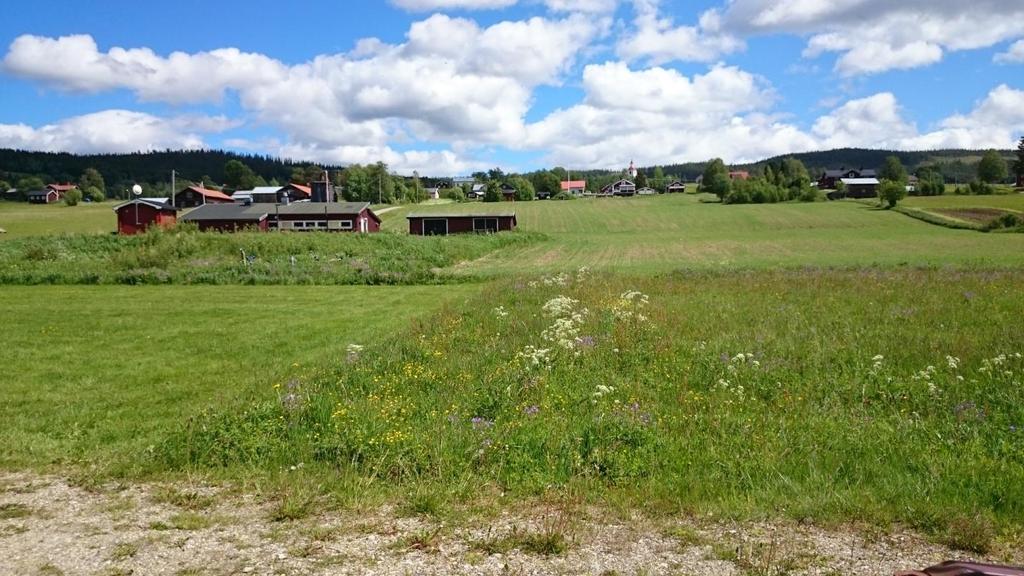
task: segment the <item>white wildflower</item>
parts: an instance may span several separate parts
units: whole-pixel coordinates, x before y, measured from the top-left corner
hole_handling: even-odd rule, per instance
[[[594,392],[592,394],[592,401],[596,403],[599,399],[614,392],[615,388],[610,386],[604,385],[597,385]]]
[[[518,353],[516,358],[523,360],[528,368],[534,368],[541,367],[550,368],[550,349],[542,349],[531,346],[526,346],[523,351]]]
[[[494,314],[499,318],[503,318],[509,316],[509,312],[505,310],[503,306],[499,306],[493,309]]]
[[[961,360],[957,357],[952,356],[947,354],[946,359],[947,365],[950,370],[958,370]]]
[[[557,318],[568,316],[572,314],[579,303],[579,301],[570,297],[560,295],[550,300],[543,305],[542,309],[547,316]]]

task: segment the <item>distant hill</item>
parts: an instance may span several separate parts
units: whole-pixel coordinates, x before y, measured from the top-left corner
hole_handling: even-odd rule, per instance
[[[216,182],[224,182],[224,166],[230,160],[240,160],[267,181],[275,180],[283,184],[290,180],[293,170],[310,164],[265,156],[240,154],[221,150],[164,151],[123,154],[76,155],[72,154],[0,149],[0,179],[13,184],[22,177],[37,176],[46,182],[77,181],[87,168],[94,168],[101,173],[109,189],[122,190],[136,182],[153,185],[153,190],[163,193],[168,188],[171,170],[176,170],[180,181],[198,181],[205,176]],[[887,156],[896,154],[911,174],[925,165],[939,169],[949,182],[965,182],[974,178],[977,164],[983,152],[978,150],[896,151],[849,148],[777,156],[754,163],[733,165],[736,170],[755,170],[767,163],[791,157],[801,160],[813,177],[825,169],[842,168],[879,168]],[[691,182],[703,172],[706,162],[692,162],[661,166],[667,178],[681,178]],[[604,182],[620,172],[605,170],[572,171],[572,177]],[[447,179],[423,175],[423,182],[429,186]],[[1011,162],[1015,157],[1015,151],[1003,150],[1002,154]],[[639,168],[648,177],[653,176],[654,166]],[[321,166],[329,170],[340,170],[342,166]]]
[[[803,162],[813,178],[826,169],[855,168],[878,169],[883,165],[885,158],[891,155],[896,155],[911,174],[925,166],[929,166],[940,170],[948,181],[968,182],[976,176],[976,167],[985,150],[968,150],[896,151],[854,148],[844,148],[832,150],[800,153],[777,156],[753,163],[731,165],[735,169],[752,171],[769,163],[775,163],[785,158],[794,158]],[[703,172],[706,162],[663,165],[664,174],[671,174],[692,181]],[[1015,159],[1015,152],[1011,150],[1000,150],[1001,154],[1010,162]],[[648,175],[653,173],[653,167],[641,169]]]

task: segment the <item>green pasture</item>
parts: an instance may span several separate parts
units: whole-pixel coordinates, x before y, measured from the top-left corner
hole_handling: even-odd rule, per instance
[[[226,406],[248,395],[261,395],[285,377],[313,364],[324,367],[344,363],[348,344],[372,345],[409,329],[412,320],[461,301],[472,291],[467,287],[257,287],[38,287],[0,287],[0,315],[3,319],[5,344],[0,349],[5,376],[0,396],[0,465],[13,468],[58,465],[91,467],[132,466],[144,451],[188,420],[201,406]]]
[[[759,205],[724,205],[699,201],[707,198],[687,194],[644,198],[610,198],[494,204],[470,203],[433,208],[416,206],[415,212],[490,212],[515,210],[521,230],[544,232],[551,240],[520,249],[498,251],[457,268],[460,272],[487,275],[563,270],[582,266],[632,273],[656,273],[684,269],[719,270],[808,266],[835,267],[920,265],[929,266],[1018,266],[1024,263],[1024,235],[993,236],[931,225],[888,210],[853,201]],[[410,207],[385,213],[385,230],[404,230]]]
[[[30,236],[60,234],[88,234],[111,233],[116,231],[116,215],[112,209],[120,202],[83,203],[70,207],[62,203],[45,205],[22,202],[0,201],[0,227],[7,232],[0,235],[0,240]]]
[[[910,196],[900,202],[906,206],[927,209],[991,208],[1024,211],[1024,194],[1015,193],[1011,194],[989,195],[976,196],[947,194],[942,196]]]

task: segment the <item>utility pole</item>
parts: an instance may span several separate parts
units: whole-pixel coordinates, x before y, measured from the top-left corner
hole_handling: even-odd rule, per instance
[[[175,206],[176,186],[176,174],[175,170],[172,170],[171,175],[171,204],[173,208]]]
[[[378,205],[382,204],[382,200],[381,181],[382,175],[378,172]]]

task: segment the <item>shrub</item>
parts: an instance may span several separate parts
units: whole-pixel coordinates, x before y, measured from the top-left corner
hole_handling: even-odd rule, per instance
[[[83,196],[81,191],[76,188],[66,191],[64,197],[64,201],[67,206],[75,206],[81,201]]]
[[[102,202],[106,199],[105,195],[102,190],[98,188],[93,186],[86,189],[84,193],[84,198],[92,202]]]
[[[456,202],[466,202],[466,197],[465,192],[461,188],[456,187],[450,188],[442,189],[439,194],[441,198],[450,199]]]
[[[898,202],[906,196],[906,188],[901,182],[886,180],[881,183],[879,190],[879,198],[886,203],[887,208],[892,208],[896,206]]]
[[[799,199],[802,202],[813,202],[817,201],[821,199],[821,193],[816,189],[809,186],[805,188],[800,192]]]
[[[985,226],[985,230],[1013,229],[1024,226],[1024,218],[1013,213],[1006,213],[991,221]]]
[[[561,191],[553,196],[551,199],[556,200],[574,200],[577,198],[573,195],[565,191]]]
[[[977,195],[990,195],[994,193],[994,188],[990,184],[976,180],[974,180],[969,184],[969,188],[970,194]]]

